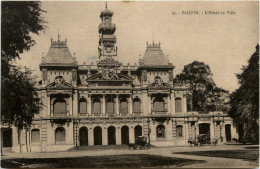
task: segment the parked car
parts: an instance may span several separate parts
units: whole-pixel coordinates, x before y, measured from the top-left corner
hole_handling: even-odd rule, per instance
[[[131,149],[133,148],[134,150],[139,149],[137,150],[143,149],[147,149],[151,148],[151,145],[147,142],[148,138],[145,136],[138,136],[135,140],[135,144],[129,144],[129,148]]]

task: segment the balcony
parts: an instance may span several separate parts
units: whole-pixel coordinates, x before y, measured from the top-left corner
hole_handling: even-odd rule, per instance
[[[150,111],[152,112],[152,114],[158,115],[163,114],[167,114],[168,112],[168,110],[166,109],[162,110],[154,110]]]
[[[141,112],[133,112],[133,115],[138,116],[139,116],[143,113]]]

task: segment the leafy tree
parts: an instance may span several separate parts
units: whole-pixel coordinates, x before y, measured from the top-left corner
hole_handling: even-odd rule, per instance
[[[238,89],[231,94],[230,101],[231,107],[229,113],[233,118],[237,125],[243,125],[245,130],[244,132],[247,140],[254,143],[259,143],[259,45],[256,46],[256,51],[249,60],[248,66],[243,66],[242,69],[243,72],[241,74],[237,74],[238,81],[240,85]]]
[[[38,113],[41,106],[41,101],[38,96],[37,89],[35,88],[36,82],[36,76],[32,76],[32,71],[26,68],[14,66],[11,66],[10,71],[8,75],[2,77],[2,100],[1,104],[2,110],[2,123],[10,126],[13,125],[21,129],[24,127],[29,127],[33,120],[34,114]]]
[[[6,1],[1,2],[2,10],[1,20],[1,50],[2,58],[1,56],[2,66],[2,76],[8,74],[9,70],[10,61],[14,59],[19,58],[19,54],[25,51],[29,51],[31,47],[36,43],[31,37],[32,33],[38,35],[40,31],[42,31],[46,28],[44,19],[41,14],[46,11],[41,9],[41,3],[36,1]]]
[[[41,106],[41,101],[38,97],[37,91],[35,87],[36,83],[35,78],[31,76],[32,72],[28,69],[19,66],[15,66],[13,63],[15,59],[20,58],[19,55],[25,51],[29,51],[30,49],[35,43],[31,36],[33,34],[37,34],[45,29],[45,22],[42,16],[43,11],[41,8],[41,3],[34,1],[8,2],[6,1],[1,3],[2,7],[1,24],[1,32],[2,36],[1,45],[1,55],[2,53],[1,62],[1,81],[2,85],[1,102],[1,121],[3,125],[13,125],[18,127],[18,133],[22,129],[30,126],[32,122],[34,115],[38,113]]]
[[[207,99],[206,95],[209,94],[209,91],[212,90],[215,85],[212,78],[212,74],[210,70],[209,66],[202,62],[195,61],[190,64],[184,66],[184,68],[180,74],[176,75],[176,78],[174,79],[175,83],[188,83],[189,87],[188,96],[187,98],[188,102],[188,110],[191,111],[195,110],[196,111],[204,111],[206,108],[206,104],[205,104]]]
[[[211,111],[225,111],[227,108],[228,97],[229,93],[225,90],[221,88],[217,87],[213,80],[213,75],[211,71],[209,66],[202,62],[195,61],[185,66],[184,67],[184,68],[180,74],[176,75],[176,77],[174,80],[175,83],[184,83],[188,84],[189,87],[187,99],[188,105],[188,111],[198,111],[206,113],[206,112]]]
[[[215,86],[209,93],[207,97],[207,99],[206,106],[207,110],[212,111],[220,111],[227,112],[229,107],[229,100],[230,102],[229,96],[229,92],[226,90]]]

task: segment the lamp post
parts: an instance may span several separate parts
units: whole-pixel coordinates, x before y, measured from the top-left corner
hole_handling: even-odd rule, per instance
[[[150,127],[149,126],[150,122],[149,117],[147,121],[148,127],[148,139],[149,139],[148,143],[150,144]]]

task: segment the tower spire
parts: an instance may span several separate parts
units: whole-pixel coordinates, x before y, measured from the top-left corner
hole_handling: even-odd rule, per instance
[[[116,25],[112,23],[112,20],[113,12],[108,9],[107,8],[107,2],[105,2],[105,9],[101,11],[100,18],[101,18],[101,22],[99,26],[99,39],[100,37],[99,44],[99,49],[98,47],[99,52],[99,56],[100,60],[106,59],[107,58],[112,59],[116,59],[117,57],[116,37],[114,34],[116,30]],[[103,36],[104,35],[106,36]]]

